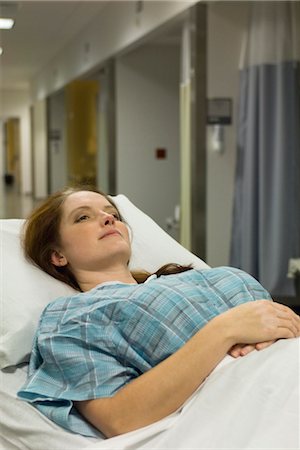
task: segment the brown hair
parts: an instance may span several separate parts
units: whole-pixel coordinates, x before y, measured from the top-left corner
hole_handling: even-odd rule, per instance
[[[193,268],[191,264],[189,265],[182,265],[174,263],[168,263],[159,268],[154,274],[158,277],[162,275],[168,275],[181,273],[192,269]],[[144,271],[132,271],[132,274],[138,283],[142,283],[146,281],[148,277],[152,275],[151,273]]]
[[[59,267],[52,264],[51,259],[52,252],[60,246],[60,240],[59,229],[62,213],[62,207],[67,197],[74,193],[87,190],[92,191],[104,196],[116,209],[119,212],[117,207],[111,198],[106,194],[94,188],[81,186],[68,188],[50,195],[45,201],[32,212],[25,223],[23,242],[25,256],[44,271],[53,277],[69,285],[79,291],[82,291],[75,277],[68,266]],[[157,276],[178,273],[191,269],[191,266],[183,266],[176,264],[167,264],[162,267],[156,272]],[[151,274],[144,271],[136,271],[131,273],[138,283],[144,282]]]

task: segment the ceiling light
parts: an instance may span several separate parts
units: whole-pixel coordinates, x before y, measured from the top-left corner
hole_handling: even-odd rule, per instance
[[[3,52],[3,48],[1,46],[0,48],[0,56],[1,56]]]
[[[0,29],[10,29],[12,28],[14,24],[14,20],[10,18],[0,18]]]

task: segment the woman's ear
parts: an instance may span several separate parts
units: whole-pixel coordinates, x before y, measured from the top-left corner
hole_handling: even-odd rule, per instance
[[[64,255],[63,255],[56,250],[53,250],[51,256],[51,263],[56,266],[61,267],[66,266],[68,262]]]

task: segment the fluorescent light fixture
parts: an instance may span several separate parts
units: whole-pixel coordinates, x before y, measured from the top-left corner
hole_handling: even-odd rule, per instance
[[[0,18],[0,29],[10,29],[12,28],[14,24],[14,20],[10,18]]]

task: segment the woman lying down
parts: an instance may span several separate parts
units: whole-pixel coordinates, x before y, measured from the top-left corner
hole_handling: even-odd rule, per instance
[[[88,436],[99,436],[99,432],[111,437],[154,423],[178,409],[193,393],[227,353],[235,357],[245,355],[255,349],[260,350],[283,338],[293,338],[300,335],[300,317],[287,307],[271,301],[269,293],[253,278],[240,270],[227,267],[198,270],[173,264],[162,267],[156,274],[131,273],[128,267],[131,251],[128,229],[113,201],[101,192],[68,189],[50,196],[28,219],[24,238],[25,254],[36,264],[49,274],[78,290],[78,294],[51,302],[42,314],[36,334],[30,363],[28,380],[19,393],[19,397],[32,403],[49,418],[66,429]]]

